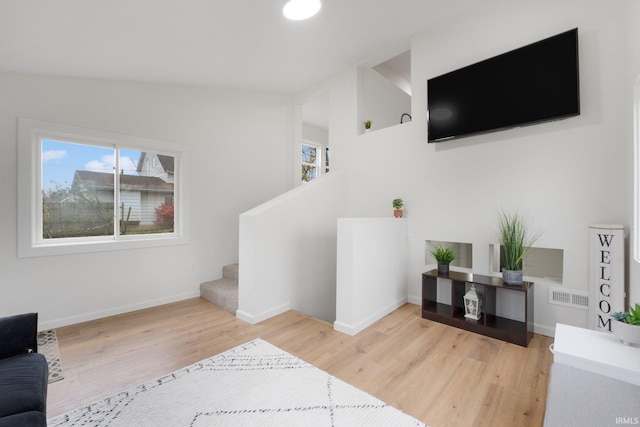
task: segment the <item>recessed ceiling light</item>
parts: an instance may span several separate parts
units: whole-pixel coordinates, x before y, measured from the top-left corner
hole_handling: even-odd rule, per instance
[[[291,20],[303,20],[311,17],[317,13],[321,7],[321,0],[289,0],[286,4],[283,9],[284,16]]]

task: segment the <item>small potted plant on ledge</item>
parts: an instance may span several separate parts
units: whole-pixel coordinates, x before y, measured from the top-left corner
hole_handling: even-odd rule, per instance
[[[449,275],[449,265],[455,258],[455,252],[451,248],[438,245],[434,245],[431,251],[431,253],[436,260],[438,268],[438,275]]]
[[[611,316],[612,319],[611,324],[611,332],[626,345],[640,344],[640,304],[636,303],[634,307],[629,307],[629,312],[624,313],[622,312],[613,313]]]
[[[398,218],[402,218],[403,213],[402,209],[404,205],[403,201],[401,198],[397,198],[392,201],[392,205],[394,209],[394,217]]]
[[[511,214],[502,212],[499,217],[498,224],[499,240],[503,250],[503,281],[508,284],[519,285],[523,283],[523,261],[532,244],[537,240],[538,235],[531,235],[528,229],[525,219],[517,213]]]

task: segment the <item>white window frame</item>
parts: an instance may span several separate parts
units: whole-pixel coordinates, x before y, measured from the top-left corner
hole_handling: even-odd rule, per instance
[[[327,152],[331,152],[328,146],[322,146],[322,156],[321,165],[322,169],[325,174],[329,172],[331,168],[330,165],[327,165]]]
[[[185,147],[172,143],[145,138],[26,118],[18,118],[18,257],[45,256],[164,246],[185,244],[189,243],[187,177],[187,151]],[[42,213],[41,140],[55,140],[88,145],[138,150],[174,156],[176,170],[174,192],[174,204],[176,208],[176,215],[174,219],[174,232],[168,233],[133,235],[120,235],[115,231],[113,235],[56,239],[42,239]],[[114,227],[118,224],[117,217],[120,213],[115,209]]]

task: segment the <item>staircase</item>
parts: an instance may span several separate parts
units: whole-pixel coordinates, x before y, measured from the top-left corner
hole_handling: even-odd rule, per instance
[[[224,266],[222,270],[223,272],[223,278],[221,279],[205,282],[200,285],[200,293],[201,297],[206,299],[227,311],[235,315],[238,308],[238,263]]]

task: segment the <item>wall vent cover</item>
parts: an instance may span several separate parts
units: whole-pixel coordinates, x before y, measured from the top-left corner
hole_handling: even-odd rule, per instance
[[[588,293],[583,291],[571,290],[560,288],[548,287],[549,295],[549,303],[559,305],[588,310],[589,306]]]

